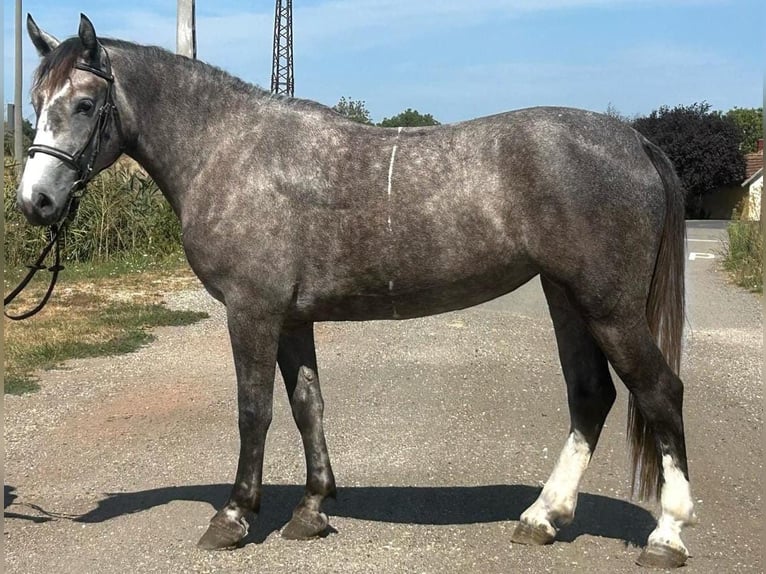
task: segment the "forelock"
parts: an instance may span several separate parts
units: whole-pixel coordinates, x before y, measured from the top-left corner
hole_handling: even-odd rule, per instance
[[[61,42],[57,48],[43,58],[35,74],[33,88],[34,91],[40,89],[49,94],[54,92],[61,88],[69,76],[77,60],[81,55],[83,51],[83,46],[79,37],[74,37]]]

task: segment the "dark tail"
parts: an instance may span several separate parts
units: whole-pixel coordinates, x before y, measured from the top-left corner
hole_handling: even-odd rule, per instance
[[[645,151],[655,167],[664,185],[666,200],[666,213],[646,307],[647,319],[650,330],[669,367],[678,375],[681,359],[685,299],[684,282],[685,246],[684,191],[669,159],[658,147],[642,137],[642,143]],[[646,423],[631,394],[628,409],[628,433],[632,464],[632,494],[638,493],[640,499],[655,498],[659,496],[661,481],[661,463],[659,449],[652,430]]]

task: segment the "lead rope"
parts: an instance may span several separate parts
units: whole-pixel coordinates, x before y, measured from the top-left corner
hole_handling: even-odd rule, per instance
[[[26,319],[38,313],[47,303],[54,289],[60,271],[65,268],[60,263],[60,245],[63,234],[59,233],[64,223],[58,225],[54,225],[49,228],[50,240],[46,246],[44,247],[36,261],[32,264],[27,266],[29,270],[27,274],[19,284],[9,295],[4,298],[4,307],[9,305],[24,289],[38,271],[46,269],[52,273],[49,287],[40,302],[33,308],[25,312],[18,315],[11,315],[4,310],[4,315],[8,318],[15,321]],[[54,246],[54,263],[48,268],[44,263],[50,251]]]
[[[108,54],[104,49],[107,71],[77,62],[74,67],[94,74],[106,80],[108,84],[104,103],[99,110],[96,122],[83,148],[75,156],[46,145],[31,145],[28,151],[30,158],[36,153],[44,153],[55,157],[78,172],[78,180],[72,185],[66,219],[60,223],[49,227],[50,240],[34,263],[28,266],[29,272],[16,288],[4,299],[4,307],[8,306],[23,290],[38,271],[46,269],[52,273],[49,286],[41,301],[33,309],[18,315],[9,315],[4,309],[4,315],[13,320],[22,320],[37,314],[47,303],[54,289],[60,271],[64,269],[60,262],[60,251],[63,234],[62,230],[67,221],[74,218],[81,198],[92,175],[94,163],[100,151],[101,139],[107,128],[109,120],[113,119],[119,136],[122,135],[117,110],[112,98],[113,77],[109,60]],[[44,262],[46,257],[54,246],[54,264],[47,268]],[[79,164],[88,147],[92,147],[89,159],[84,168]],[[120,146],[122,152],[122,136]]]

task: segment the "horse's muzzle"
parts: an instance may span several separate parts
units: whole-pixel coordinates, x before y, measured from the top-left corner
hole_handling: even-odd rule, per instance
[[[63,210],[63,206],[59,204],[51,193],[46,191],[39,186],[34,186],[30,198],[26,199],[19,198],[17,201],[17,206],[31,225],[51,225],[56,223],[62,218]]]

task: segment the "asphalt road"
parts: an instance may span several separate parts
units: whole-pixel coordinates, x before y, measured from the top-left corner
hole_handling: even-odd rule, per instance
[[[191,327],[157,329],[158,341],[136,353],[120,357],[74,361],[59,370],[43,373],[40,393],[5,399],[5,567],[12,573],[345,572],[349,573],[639,572],[633,562],[652,527],[656,505],[629,501],[625,444],[626,394],[622,386],[583,485],[576,518],[550,547],[535,548],[509,543],[519,514],[534,500],[564,441],[568,427],[565,391],[551,325],[537,279],[512,294],[466,311],[411,321],[319,325],[317,335],[328,444],[339,488],[338,501],[325,504],[333,529],[327,537],[309,542],[285,541],[278,534],[300,497],[305,476],[302,449],[281,387],[276,392],[275,416],[267,444],[263,509],[244,547],[232,552],[208,553],[194,547],[215,509],[225,501],[238,456],[234,377],[221,308],[198,292],[175,295],[172,305],[209,309],[212,318]],[[683,535],[691,554],[686,573],[761,572],[763,423],[761,299],[729,284],[719,266],[723,225],[694,221],[689,225],[688,332],[682,375],[686,385],[685,413],[692,486],[701,524]]]

